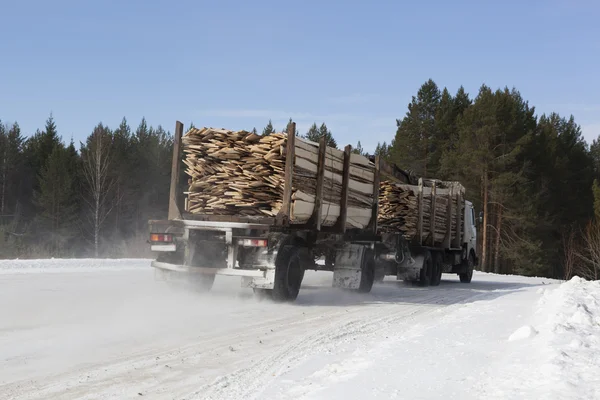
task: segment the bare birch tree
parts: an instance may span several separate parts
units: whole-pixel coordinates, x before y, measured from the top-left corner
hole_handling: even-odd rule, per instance
[[[562,230],[561,241],[563,253],[563,260],[564,280],[570,280],[576,273],[575,269],[576,267],[577,255],[577,251],[575,241],[576,230],[571,226]]]
[[[99,246],[101,229],[112,208],[108,200],[114,181],[110,173],[111,163],[111,146],[112,136],[108,129],[100,123],[94,130],[91,136],[88,138],[86,147],[82,149],[83,171],[89,194],[86,198],[86,202],[90,208],[90,221],[93,227],[94,249],[95,258],[99,256]]]
[[[576,253],[584,262],[577,267],[576,274],[582,278],[592,280],[598,280],[600,273],[600,222],[596,221],[590,221],[586,227],[582,234],[584,247],[583,251]]]

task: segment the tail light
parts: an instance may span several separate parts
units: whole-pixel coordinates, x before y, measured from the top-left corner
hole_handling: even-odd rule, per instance
[[[150,237],[150,241],[152,242],[171,243],[173,240],[173,236],[169,234],[151,234]]]
[[[240,245],[244,247],[267,247],[268,243],[267,239],[240,239],[238,243]]]

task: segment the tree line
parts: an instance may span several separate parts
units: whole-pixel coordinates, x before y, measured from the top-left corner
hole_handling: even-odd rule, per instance
[[[600,143],[597,139],[588,147],[573,116],[564,117],[556,113],[536,115],[535,108],[514,88],[493,89],[483,84],[474,99],[461,87],[454,94],[429,79],[419,89],[408,105],[405,115],[396,121],[396,132],[389,142],[377,143],[375,153],[420,177],[460,181],[482,217],[478,227],[481,267],[483,271],[564,278],[577,274],[595,278],[600,270]],[[167,213],[173,136],[161,127],[149,126],[144,118],[133,131],[125,118],[114,130],[99,122],[83,143],[63,143],[51,114],[44,128],[27,138],[21,133],[18,123],[7,125],[0,122],[0,257],[27,257],[130,256],[147,255],[147,220],[165,217]],[[329,146],[339,147],[325,121],[318,126],[315,121],[301,137],[317,142],[325,135]],[[268,135],[278,131],[269,120],[259,134]],[[359,141],[352,151],[366,154]],[[186,176],[182,174],[181,191],[185,190]]]
[[[160,126],[153,128],[143,119],[133,132],[125,118],[118,127],[112,129],[101,123],[94,127],[88,138],[77,146],[73,140],[65,144],[58,132],[54,118],[50,115],[43,130],[38,130],[27,139],[16,122],[11,125],[0,123],[0,258],[27,257],[136,256],[147,255],[147,220],[153,218],[163,218],[168,205],[168,199],[173,138],[171,134]]]
[[[423,177],[460,181],[466,188],[466,195],[481,212],[482,220],[478,228],[480,262],[482,271],[562,278],[569,278],[574,274],[596,279],[600,270],[600,240],[600,233],[596,219],[600,217],[600,187],[597,180],[600,176],[600,143],[597,139],[588,147],[573,116],[565,117],[554,112],[537,116],[534,109],[515,88],[492,89],[482,84],[476,97],[471,99],[462,86],[454,95],[430,79],[422,85],[410,103],[404,118],[396,120],[397,130],[392,142],[378,146],[376,151],[387,159]]]

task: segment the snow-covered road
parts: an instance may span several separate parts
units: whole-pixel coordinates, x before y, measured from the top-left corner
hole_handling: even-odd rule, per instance
[[[462,399],[599,398],[600,394],[600,362],[597,348],[600,343],[600,287],[588,282],[571,281],[561,286],[546,279],[475,274],[472,284],[460,284],[455,275],[446,275],[438,288],[416,288],[388,280],[366,295],[351,294],[331,288],[331,273],[307,273],[298,300],[291,305],[256,301],[249,290],[239,288],[239,278],[218,277],[212,292],[207,296],[174,289],[156,281],[147,260],[46,260],[33,262],[0,261],[0,399],[390,399]]]

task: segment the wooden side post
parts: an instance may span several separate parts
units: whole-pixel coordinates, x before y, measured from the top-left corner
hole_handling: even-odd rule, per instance
[[[317,178],[316,185],[315,204],[313,213],[309,222],[317,231],[321,230],[321,213],[323,201],[323,188],[324,180],[327,145],[325,136],[322,136],[319,142],[318,154],[317,169]]]
[[[341,233],[346,233],[346,226],[348,207],[349,180],[350,176],[350,160],[352,147],[349,145],[347,145],[344,150],[343,172],[342,181],[342,188],[340,204],[340,215],[336,223],[335,230]]]
[[[448,201],[446,213],[446,234],[444,242],[444,248],[448,248],[452,247],[452,232],[451,225],[452,219],[453,213],[452,215],[453,210],[452,206],[454,194],[454,185],[453,182],[450,186],[448,197]]]
[[[292,187],[293,173],[295,161],[295,141],[296,123],[293,122],[288,125],[287,130],[286,157],[285,166],[284,185],[283,202],[282,207],[276,218],[276,223],[279,225],[287,225],[289,222],[291,214],[292,192]]]
[[[454,248],[461,248],[461,225],[463,216],[461,202],[461,192],[459,187],[455,195],[456,203],[456,210],[455,214],[456,216],[455,237],[453,243]]]
[[[180,121],[176,121],[176,127],[175,129],[172,162],[171,173],[170,192],[169,199],[168,220],[181,219],[181,213],[178,204],[178,194],[179,178],[181,159],[180,161],[181,149],[181,140],[183,133],[183,125]]]
[[[422,245],[423,229],[423,179],[419,177],[418,186],[418,200],[417,198],[418,206],[418,216],[417,229],[418,243]]]
[[[369,223],[368,228],[373,234],[377,233],[378,226],[377,224],[379,200],[379,195],[381,176],[380,178],[382,161],[378,154],[375,158],[375,167],[373,185],[373,201],[372,208],[371,219]]]
[[[437,187],[435,179],[432,183],[430,205],[431,203],[430,216],[430,232],[431,245],[434,246],[435,242],[436,208],[436,191]]]

